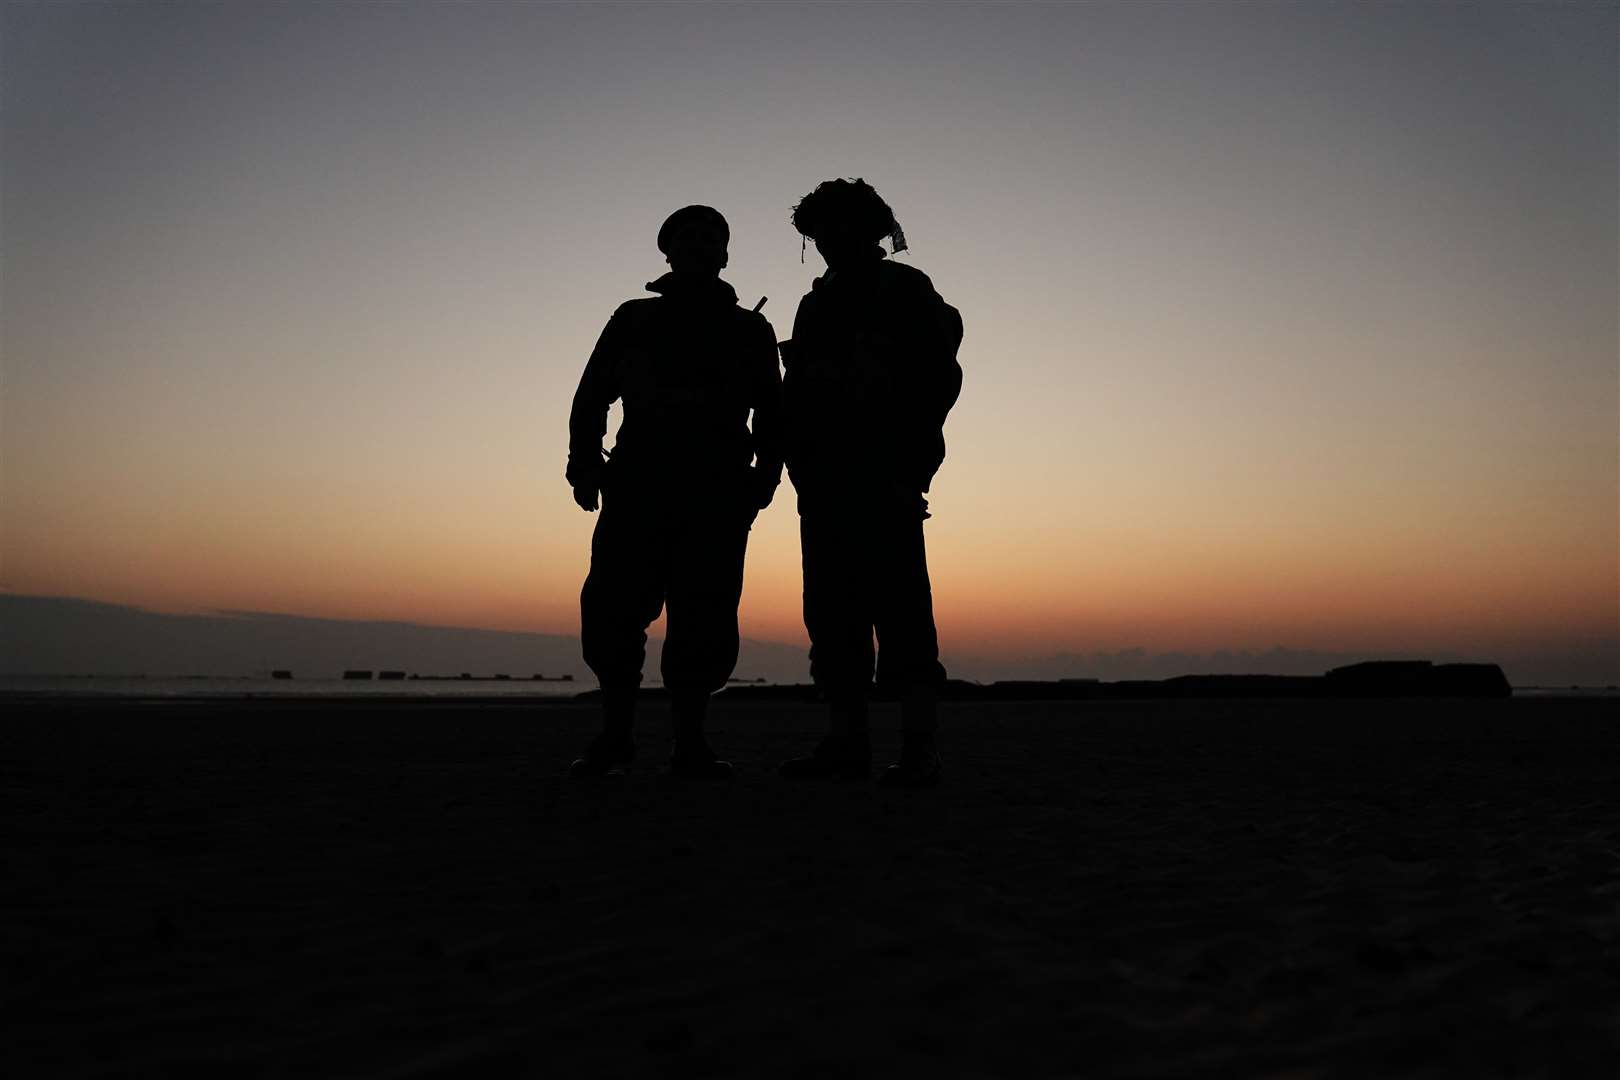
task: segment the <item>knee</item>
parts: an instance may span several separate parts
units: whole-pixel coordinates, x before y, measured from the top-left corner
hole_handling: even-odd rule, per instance
[[[873,679],[874,656],[868,640],[864,645],[857,636],[842,640],[821,638],[815,641],[811,650],[810,663],[812,681],[825,688],[844,687],[866,687]]]

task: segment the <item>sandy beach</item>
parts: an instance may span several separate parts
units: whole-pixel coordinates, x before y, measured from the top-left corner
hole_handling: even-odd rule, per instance
[[[478,1076],[1605,1076],[1620,1052],[1620,735],[1611,703],[1551,699],[1490,701],[1222,701],[952,704],[944,709],[947,785],[924,793],[782,782],[771,768],[815,739],[821,714],[813,704],[716,704],[713,741],[741,770],[728,786],[662,778],[667,713],[656,704],[642,718],[638,771],[616,782],[568,782],[561,771],[595,725],[590,706],[512,702],[14,702],[3,728],[6,1071],[13,1076],[473,1077]],[[879,756],[893,753],[895,716],[877,714]]]

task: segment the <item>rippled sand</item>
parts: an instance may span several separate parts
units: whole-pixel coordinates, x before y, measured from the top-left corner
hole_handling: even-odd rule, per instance
[[[743,769],[728,787],[660,778],[667,715],[655,706],[644,716],[641,771],[620,781],[569,783],[559,773],[594,725],[588,707],[509,704],[114,704],[13,708],[1,727],[6,871],[3,889],[7,1072],[17,1076],[1140,1076],[1609,1075],[1620,1050],[1620,726],[1605,702],[1517,701],[1471,703],[1234,701],[950,706],[945,710],[947,785],[929,793],[784,783],[769,768],[813,742],[820,716],[812,705],[717,706],[713,741]],[[879,753],[893,751],[893,715],[880,710]]]

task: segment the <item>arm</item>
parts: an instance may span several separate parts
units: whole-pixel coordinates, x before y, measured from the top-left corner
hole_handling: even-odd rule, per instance
[[[753,384],[751,388],[752,426],[752,439],[755,456],[754,471],[756,505],[762,509],[770,504],[780,480],[783,465],[782,396],[782,382],[774,331],[768,322],[761,317],[756,359],[753,364]]]
[[[906,455],[921,490],[926,492],[945,455],[943,425],[961,390],[963,373],[956,356],[964,333],[960,313],[939,295],[925,275],[918,274],[920,289],[913,294],[910,319],[915,331],[916,346],[912,357],[915,403],[911,421],[915,426],[907,437],[913,451]]]
[[[963,327],[960,312],[934,293],[932,297],[932,314],[937,330],[932,351],[934,355],[934,384],[931,404],[935,414],[930,418],[941,427],[959,397],[963,378],[963,371],[957,359],[957,354],[963,335]]]
[[[565,476],[574,493],[575,501],[585,510],[596,510],[603,469],[602,452],[609,406],[620,396],[616,378],[617,359],[624,328],[624,317],[617,310],[604,329],[588,360],[572,402],[569,424],[569,450]]]
[[[781,380],[781,447],[784,464],[797,483],[796,471],[802,468],[803,462],[799,460],[804,448],[803,416],[804,406],[804,359],[810,337],[810,319],[806,312],[813,307],[813,294],[807,292],[798,305],[793,323],[793,337],[779,344],[782,371]]]
[[[914,328],[916,346],[913,361],[919,384],[918,388],[923,422],[932,427],[941,427],[949,411],[959,397],[963,373],[956,357],[964,333],[960,312],[941,297],[926,274],[919,271],[912,280],[908,320]]]

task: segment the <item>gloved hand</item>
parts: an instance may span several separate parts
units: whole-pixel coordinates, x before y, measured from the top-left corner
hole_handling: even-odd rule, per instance
[[[565,478],[572,490],[573,499],[582,510],[593,512],[598,509],[600,495],[606,475],[606,468],[602,460],[602,452],[599,448],[590,454],[578,453],[571,447],[565,471]]]

